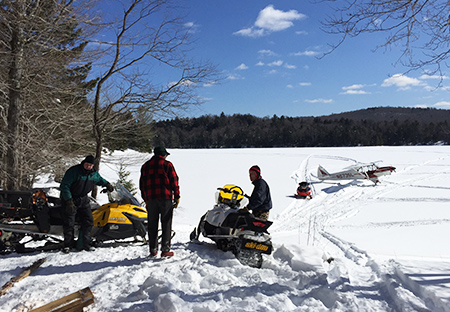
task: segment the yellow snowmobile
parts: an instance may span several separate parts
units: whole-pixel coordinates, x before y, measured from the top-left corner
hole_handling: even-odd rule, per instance
[[[63,248],[62,208],[57,189],[37,189],[28,191],[0,191],[0,253],[44,251]],[[135,241],[146,242],[147,222],[147,212],[124,186],[119,183],[115,183],[113,192],[108,192],[109,203],[100,206],[94,199],[90,197],[94,223],[92,232],[93,246],[101,246],[109,243],[129,243]]]

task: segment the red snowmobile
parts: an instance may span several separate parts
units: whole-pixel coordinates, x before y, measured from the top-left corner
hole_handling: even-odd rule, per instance
[[[311,199],[312,197],[312,195],[310,185],[308,182],[302,181],[304,182],[300,182],[296,192],[295,197],[299,199]]]

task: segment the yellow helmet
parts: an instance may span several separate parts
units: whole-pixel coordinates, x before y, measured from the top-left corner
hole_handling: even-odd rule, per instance
[[[232,184],[228,184],[223,187],[218,189],[220,190],[219,197],[218,201],[226,204],[230,206],[234,206],[238,205],[240,201],[244,198],[244,193],[242,189],[238,186]]]

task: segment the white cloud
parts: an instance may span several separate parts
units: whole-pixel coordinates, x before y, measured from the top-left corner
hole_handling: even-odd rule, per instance
[[[231,74],[233,73],[229,74],[228,74],[226,78],[226,79],[231,80],[236,80],[245,79],[241,76],[236,74]]]
[[[292,87],[294,86],[290,84],[289,83],[286,87],[290,89],[294,88]]]
[[[260,12],[258,17],[255,23],[255,26],[271,31],[280,31],[288,28],[293,26],[293,20],[297,20],[305,18],[306,16],[297,12],[296,10],[292,10],[285,12],[278,10],[274,9],[273,5],[269,5]]]
[[[244,70],[248,69],[248,66],[243,63],[241,64],[237,67],[236,66],[235,70]]]
[[[249,28],[243,29],[236,32],[234,34],[245,36],[254,37],[259,37],[267,35],[271,33],[284,30],[293,26],[293,21],[302,19],[306,18],[306,15],[299,13],[295,10],[285,11],[278,10],[273,7],[273,5],[269,5],[260,11],[258,16],[253,26]]]
[[[370,94],[370,92],[367,92],[363,90],[358,90],[350,89],[340,94],[345,94],[354,95],[356,94],[361,95]]]
[[[216,85],[217,83],[217,81],[210,81],[212,82],[205,83],[204,82],[203,87],[211,87]]]
[[[320,54],[319,52],[308,50],[306,50],[306,51],[294,53],[295,56],[316,56]]]
[[[177,85],[179,85],[183,86],[188,87],[196,85],[196,83],[188,79],[189,80],[182,81],[181,83],[178,81],[169,82],[167,85],[170,87]]]
[[[309,86],[313,85],[309,82],[302,82],[298,84],[301,86]]]
[[[284,66],[285,68],[290,69],[296,69],[296,65],[287,64],[287,62]]]
[[[346,94],[353,95],[357,94],[359,95],[370,94],[370,92],[367,92],[361,89],[365,87],[365,85],[359,84],[353,84],[355,85],[345,86],[341,88],[346,92],[342,92],[341,94]]]
[[[320,99],[307,100],[309,99],[305,100],[305,102],[312,103],[331,103],[334,101],[331,99],[326,99],[318,98]]]
[[[295,33],[299,35],[306,35],[309,33],[306,31],[296,31]]]
[[[284,63],[283,62],[282,60],[277,60],[279,61],[275,61],[273,62],[268,64],[268,66],[280,66]]]
[[[259,50],[258,53],[265,56],[275,56],[278,55],[274,52],[270,50]]]
[[[425,87],[424,87],[426,91],[430,91],[431,92],[437,90],[437,87],[436,86],[434,87],[426,85]]]
[[[193,22],[188,22],[184,24],[184,27],[187,28],[189,33],[193,33],[197,32],[197,31],[199,27],[198,25],[197,25]]]
[[[350,90],[361,89],[365,86],[361,84],[353,84],[355,85],[347,86],[342,87],[343,90]]]
[[[263,62],[259,61],[256,65],[257,66],[264,66],[265,64]]]
[[[384,87],[396,86],[399,90],[408,90],[412,87],[417,86],[422,86],[425,84],[418,79],[409,77],[402,74],[396,74],[384,80],[381,86]]]
[[[424,74],[422,75],[418,78],[423,80],[430,79],[435,79],[442,80],[447,79],[450,77],[438,75],[432,75]]]
[[[251,37],[260,37],[265,35],[265,33],[263,29],[245,28],[247,29],[243,29],[236,32],[233,34],[239,35]]]
[[[436,103],[432,106],[437,107],[450,107],[450,102],[448,101],[441,101]]]

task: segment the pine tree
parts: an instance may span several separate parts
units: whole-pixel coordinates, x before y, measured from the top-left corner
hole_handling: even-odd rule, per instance
[[[118,174],[119,178],[118,182],[124,186],[132,195],[136,195],[137,191],[137,189],[132,181],[128,179],[130,174],[130,172],[126,170],[126,166],[122,163],[120,163],[119,170]]]
[[[61,156],[60,147],[66,148],[68,141],[86,147],[87,143],[79,138],[88,136],[83,129],[87,127],[86,118],[81,113],[86,106],[85,95],[93,85],[85,82],[89,69],[88,65],[71,65],[80,59],[86,44],[80,39],[82,32],[79,26],[72,1],[55,1],[1,0],[0,11],[0,82],[0,104],[2,116],[0,122],[4,122],[0,127],[2,131],[0,139],[1,153],[5,167],[1,168],[1,177],[6,181],[3,186],[8,189],[17,189],[30,187],[38,170],[55,162]]]

